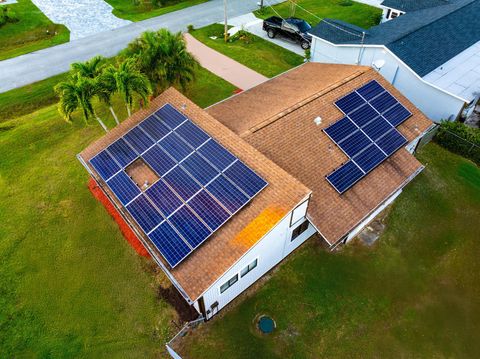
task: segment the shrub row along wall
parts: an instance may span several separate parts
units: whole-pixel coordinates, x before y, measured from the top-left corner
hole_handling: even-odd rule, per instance
[[[462,123],[445,121],[446,122],[442,122],[435,137],[435,141],[443,147],[453,152],[470,159],[480,166],[480,129],[468,127]]]

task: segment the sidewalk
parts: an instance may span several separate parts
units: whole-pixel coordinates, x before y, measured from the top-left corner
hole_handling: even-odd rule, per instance
[[[192,53],[198,60],[203,67],[241,89],[245,90],[255,86],[268,80],[268,78],[258,73],[230,58],[214,50],[200,42],[188,33],[184,35],[187,43],[188,51]]]

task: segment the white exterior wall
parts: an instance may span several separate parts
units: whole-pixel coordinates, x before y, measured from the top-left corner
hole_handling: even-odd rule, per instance
[[[208,320],[209,319],[250,286],[276,265],[295,249],[316,232],[313,226],[309,225],[308,229],[293,241],[290,241],[291,237],[291,232],[305,220],[301,220],[290,227],[293,211],[292,211],[275,227],[267,234],[253,247],[235,264],[216,281],[203,295]],[[236,273],[239,276],[238,281],[225,291],[220,294],[220,286],[232,278]],[[255,260],[258,260],[257,266],[242,278],[239,272]],[[214,302],[218,302],[218,309],[208,314],[208,311]],[[305,205],[301,208],[307,209]],[[304,212],[303,216],[307,215]]]
[[[462,109],[466,101],[435,86],[426,82],[415,73],[405,64],[388,50],[381,46],[371,46],[362,48],[359,46],[336,46],[313,36],[312,47],[312,61],[324,63],[353,64],[358,64],[372,67],[372,63],[377,60],[384,60],[385,64],[379,72],[384,78],[392,84],[417,107],[431,119],[436,122],[446,119],[455,119]]]

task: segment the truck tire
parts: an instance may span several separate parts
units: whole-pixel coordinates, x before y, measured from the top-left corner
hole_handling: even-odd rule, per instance
[[[275,30],[274,30],[270,28],[269,30],[268,28],[267,35],[268,37],[272,39],[275,38],[276,34]]]
[[[305,40],[304,39],[301,43],[301,46],[303,50],[306,50],[310,48],[310,42]]]

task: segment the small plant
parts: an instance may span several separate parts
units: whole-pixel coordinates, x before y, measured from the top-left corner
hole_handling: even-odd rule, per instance
[[[187,26],[187,32],[190,33],[194,31],[195,30],[194,25],[190,24]]]
[[[306,62],[309,62],[311,58],[311,51],[309,47],[308,49],[306,49],[304,54]]]
[[[19,20],[15,12],[8,7],[9,6],[5,6],[0,8],[0,27],[6,24],[7,23],[11,23],[18,22]]]
[[[340,6],[351,6],[353,5],[353,1],[351,0],[340,0],[339,3]]]

